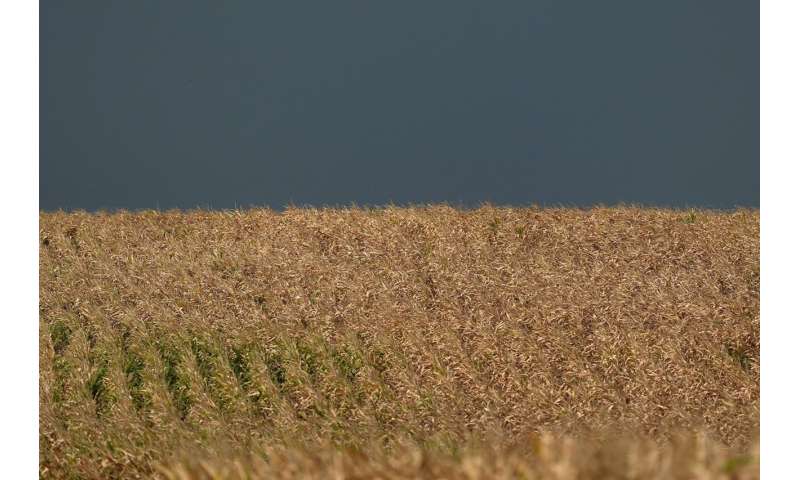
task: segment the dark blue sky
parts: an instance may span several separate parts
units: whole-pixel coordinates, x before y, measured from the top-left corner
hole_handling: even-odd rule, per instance
[[[45,1],[40,3],[40,209],[63,209],[270,206],[449,202],[469,206],[484,202],[519,205],[640,203],[649,205],[725,207],[759,205],[759,3],[751,0],[587,1],[299,1],[85,1],[77,2]]]

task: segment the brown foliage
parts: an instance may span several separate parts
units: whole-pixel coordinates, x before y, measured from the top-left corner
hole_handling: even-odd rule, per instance
[[[44,478],[168,476],[184,470],[202,478],[215,468],[222,479],[244,472],[261,477],[294,466],[297,475],[371,478],[400,461],[400,478],[423,476],[486,478],[499,475],[562,478],[598,478],[626,473],[630,478],[681,478],[683,469],[696,469],[685,478],[745,475],[730,460],[757,447],[759,407],[759,211],[684,211],[622,207],[585,210],[483,207],[472,211],[433,205],[419,208],[254,210],[225,212],[40,213],[40,467]],[[689,460],[680,433],[702,432],[708,455]],[[556,437],[548,446],[568,460],[538,461],[530,439]],[[629,459],[596,474],[602,455]],[[599,435],[642,439],[613,445],[594,439]],[[557,464],[568,473],[547,473]],[[747,476],[758,476],[751,460]]]

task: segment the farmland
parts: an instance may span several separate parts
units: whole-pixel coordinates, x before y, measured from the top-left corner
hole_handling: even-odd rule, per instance
[[[630,206],[585,209],[484,207],[468,210],[436,205],[413,207],[216,211],[64,212],[40,213],[40,360],[40,474],[42,478],[311,478],[686,478],[757,478],[759,417],[759,212],[655,209]]]

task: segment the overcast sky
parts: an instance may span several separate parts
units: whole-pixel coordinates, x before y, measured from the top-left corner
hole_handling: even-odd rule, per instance
[[[471,206],[482,203],[590,206],[622,202],[669,206],[727,207],[759,205],[759,2],[751,0],[587,1],[284,1],[84,1],[74,2],[43,1],[40,6],[40,209],[127,209],[299,205],[399,204],[441,202]]]

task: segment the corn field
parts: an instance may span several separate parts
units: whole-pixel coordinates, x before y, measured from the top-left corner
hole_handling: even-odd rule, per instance
[[[40,478],[553,478],[557,479],[758,478],[759,380],[759,212],[655,209],[630,206],[590,209],[485,207],[469,210],[437,205],[408,207],[214,211],[66,212],[40,213]]]

